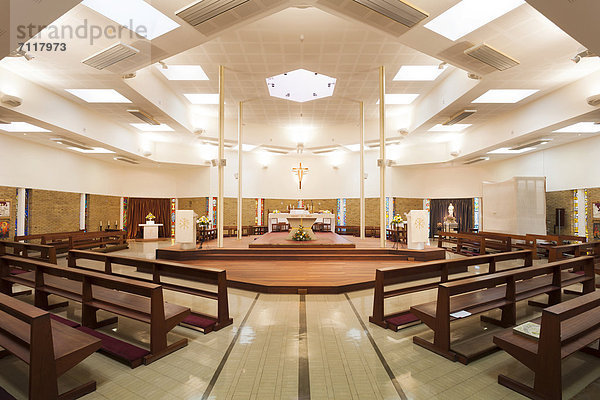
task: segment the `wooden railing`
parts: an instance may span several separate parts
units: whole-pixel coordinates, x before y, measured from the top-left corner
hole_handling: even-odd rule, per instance
[[[35,258],[55,264],[57,263],[56,254],[56,249],[52,246],[35,244],[33,243],[26,243],[6,241],[0,241],[0,256],[5,255],[15,255],[30,258]]]

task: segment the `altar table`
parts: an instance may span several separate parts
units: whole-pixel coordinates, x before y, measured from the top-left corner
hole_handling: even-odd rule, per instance
[[[144,240],[156,240],[158,239],[158,235],[159,227],[164,225],[162,224],[139,224],[140,227],[143,227],[144,231],[144,232],[143,236]]]
[[[304,228],[310,228],[314,223],[323,222],[330,225],[331,232],[335,232],[335,214],[329,213],[303,213],[293,210],[296,212],[288,213],[269,213],[268,220],[268,231],[272,233],[272,225],[278,223],[286,223],[290,224],[290,228],[294,228],[289,218],[302,218],[304,222],[303,223]],[[312,220],[309,224],[309,217]]]

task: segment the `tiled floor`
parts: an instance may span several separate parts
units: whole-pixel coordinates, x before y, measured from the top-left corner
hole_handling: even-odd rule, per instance
[[[267,295],[231,289],[229,298],[234,324],[217,332],[205,335],[180,326],[174,329],[169,339],[189,338],[188,346],[148,366],[142,366],[133,370],[100,354],[95,354],[60,378],[61,392],[91,379],[97,380],[97,391],[85,399],[362,399],[510,399],[523,397],[497,383],[499,373],[530,381],[533,374],[502,351],[465,366],[445,359],[411,343],[414,335],[428,335],[430,331],[422,324],[396,332],[385,330],[368,322],[372,306],[372,289],[340,295]],[[599,385],[593,382],[600,378],[600,360],[587,355],[577,354],[563,362],[564,398],[591,399],[600,398]],[[26,365],[12,357],[0,359],[0,385],[19,398],[26,398],[27,370]],[[120,317],[118,324],[104,328],[106,332],[145,347],[148,343],[148,326]],[[453,338],[459,340],[483,329],[494,329],[474,317],[452,323]],[[214,304],[174,292],[166,292],[166,300],[200,310],[213,310]],[[434,291],[428,291],[401,297],[388,303],[389,307],[401,309],[413,304],[434,300]],[[131,248],[121,253],[152,259],[157,243],[132,243]],[[80,306],[73,302],[68,308],[56,310],[62,315],[77,321],[80,317]],[[523,304],[519,309],[519,318],[527,320],[540,311]],[[161,242],[160,246],[168,246],[171,242]],[[65,264],[65,258],[60,258],[59,264]]]

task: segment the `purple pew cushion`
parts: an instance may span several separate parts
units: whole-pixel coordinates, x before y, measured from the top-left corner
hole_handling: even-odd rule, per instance
[[[134,364],[138,361],[150,353],[150,352],[144,349],[94,330],[93,329],[82,326],[76,329],[98,338],[102,340],[102,346],[101,350],[120,359],[127,360],[130,364]]]
[[[54,314],[50,314],[51,319],[52,319],[65,325],[69,326],[73,328],[77,328],[80,327],[80,324],[76,322],[69,320]]]
[[[194,314],[189,314],[182,322],[183,324],[187,324],[192,326],[197,327],[204,329],[210,328],[216,324],[216,321],[213,319],[207,318],[200,315]]]
[[[15,397],[14,397],[7,392],[1,387],[0,388],[0,400],[15,400]]]
[[[395,326],[399,326],[407,324],[418,321],[420,320],[417,317],[410,313],[406,313],[390,318],[386,319],[386,321],[390,324]]]
[[[23,270],[19,269],[11,269],[10,272],[12,275],[16,275],[23,274],[27,273],[28,271]]]

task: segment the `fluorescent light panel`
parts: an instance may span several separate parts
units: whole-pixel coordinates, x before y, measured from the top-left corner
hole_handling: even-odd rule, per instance
[[[386,94],[385,99],[386,105],[408,105],[412,103],[420,94]],[[379,104],[381,101],[377,100],[376,104]]]
[[[581,122],[553,131],[555,133],[596,133],[600,132],[600,124],[596,124],[595,122]]]
[[[463,0],[423,26],[429,29],[453,41],[454,41],[470,33],[509,12],[526,2],[523,0]]]
[[[155,65],[159,72],[165,76],[168,80],[179,81],[200,81],[209,80],[209,79],[203,70],[201,66],[197,65],[168,65],[168,69],[164,69],[161,65]]]
[[[516,103],[538,92],[540,90],[516,89],[493,89],[489,90],[471,103],[482,103],[511,104]]]
[[[25,133],[38,132],[50,132],[52,131],[24,122],[13,122],[6,124],[0,124],[0,130],[8,132],[21,132]]]
[[[409,66],[401,66],[399,70],[393,80],[396,81],[433,81],[437,79],[445,70],[446,66],[439,68],[439,65],[411,65]]]
[[[433,127],[429,129],[429,132],[460,132],[472,126],[472,124],[460,124],[448,125],[438,124]]]
[[[403,1],[375,0],[353,0],[356,2],[372,10],[389,18],[410,28],[417,24],[424,19],[428,17],[428,15],[422,11]]]
[[[535,147],[527,147],[520,149],[516,150],[508,148],[500,148],[489,152],[486,154],[519,154],[527,152],[533,150],[535,150]]]
[[[166,124],[152,125],[144,123],[130,123],[130,125],[139,130],[146,132],[171,132],[175,130],[169,126]]]
[[[65,89],[66,91],[79,98],[89,103],[131,103],[131,101],[113,89]]]
[[[219,103],[219,95],[218,93],[216,94],[184,94],[185,97],[194,105],[220,104]]]
[[[90,150],[88,150],[76,147],[67,147],[68,149],[87,154],[114,154],[115,152],[104,148],[98,147],[94,147]]]
[[[351,144],[349,145],[344,145],[347,149],[353,152],[357,152],[360,151],[360,144]]]
[[[181,26],[145,1],[141,0],[83,0],[82,4],[103,15],[120,25],[131,29],[139,35],[151,40],[163,35]]]

